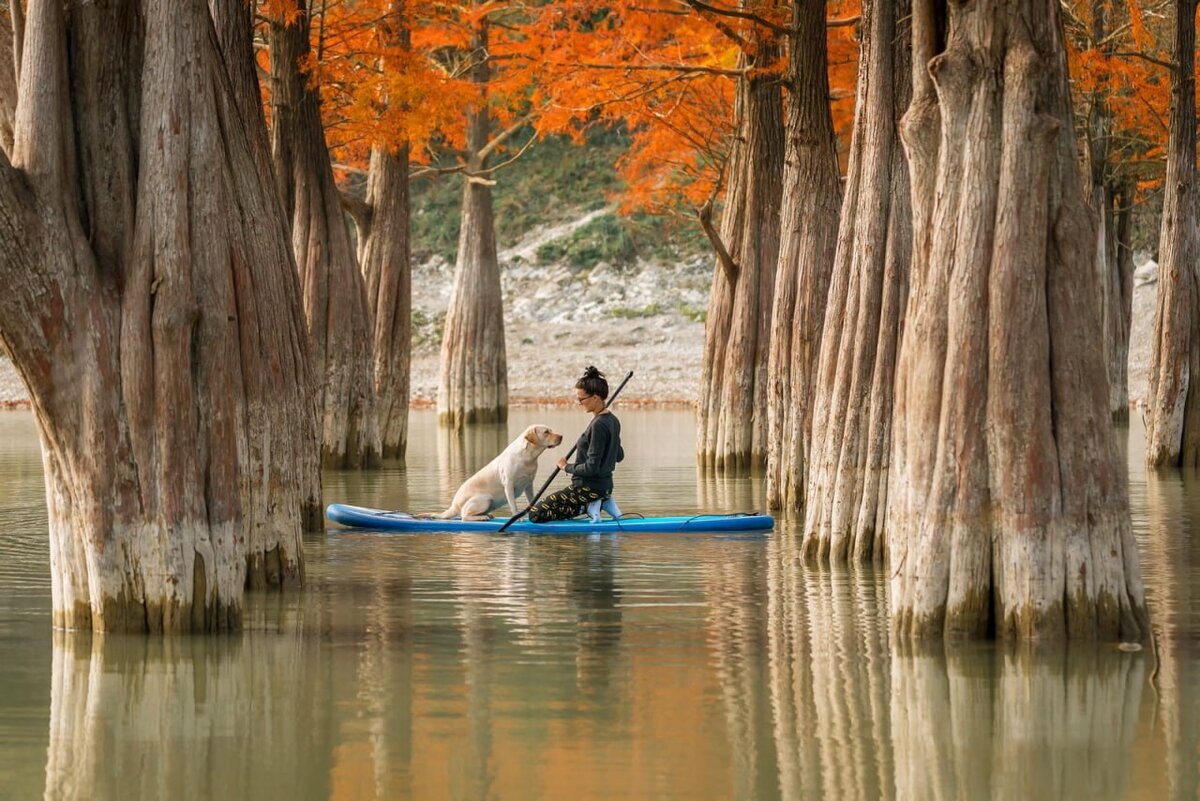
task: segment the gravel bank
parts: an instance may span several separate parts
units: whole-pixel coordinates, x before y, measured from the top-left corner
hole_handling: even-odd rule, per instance
[[[693,404],[696,398],[704,333],[703,316],[712,269],[702,258],[678,265],[645,264],[624,273],[601,263],[591,270],[529,264],[516,248],[502,254],[510,401],[513,406],[569,402],[574,381],[585,365],[594,364],[617,381],[630,369],[636,374],[622,395],[625,404]],[[414,309],[417,320],[412,379],[413,405],[429,405],[436,401],[439,366],[440,323],[448,303],[452,266],[435,259],[414,269]],[[1145,403],[1153,315],[1156,298],[1156,264],[1140,257],[1134,292],[1129,370],[1131,405]],[[0,408],[28,408],[28,397],[9,359],[0,356]]]

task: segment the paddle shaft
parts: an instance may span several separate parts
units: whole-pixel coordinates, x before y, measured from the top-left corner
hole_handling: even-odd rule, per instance
[[[554,470],[535,495],[533,499],[525,509],[515,514],[500,527],[497,533],[502,533],[511,525],[527,515],[530,509],[541,497],[562,469],[556,466]],[[624,379],[607,400],[604,407],[606,411],[613,404],[623,388],[633,376],[633,371],[629,371]],[[578,446],[578,439],[566,455],[565,460],[569,461],[574,454]],[[587,430],[595,423],[597,415],[588,425]]]

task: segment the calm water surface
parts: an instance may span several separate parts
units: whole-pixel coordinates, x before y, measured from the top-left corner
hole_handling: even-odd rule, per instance
[[[1158,656],[1105,647],[1027,654],[980,645],[913,652],[888,643],[884,573],[810,570],[798,562],[795,522],[784,520],[769,536],[635,535],[584,537],[320,533],[305,538],[309,586],[303,594],[250,596],[243,635],[219,638],[94,638],[51,632],[47,537],[38,441],[28,413],[0,413],[0,798],[94,799],[701,798],[960,799],[1196,799],[1200,790],[1200,593],[1194,594],[1200,563],[1193,537],[1200,511],[1200,485],[1193,478],[1146,476],[1139,423],[1126,437],[1133,513],[1157,637]],[[455,438],[437,430],[431,413],[415,413],[409,465],[366,474],[327,473],[326,500],[414,510],[441,509],[458,483],[530,422],[545,422],[573,437],[586,420],[580,413],[519,410],[510,423]],[[679,513],[762,509],[761,482],[699,478],[692,462],[693,418],[689,412],[622,412],[627,459],[617,474],[619,499],[626,512]]]

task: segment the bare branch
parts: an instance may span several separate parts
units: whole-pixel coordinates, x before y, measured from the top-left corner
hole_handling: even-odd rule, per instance
[[[374,211],[373,207],[363,199],[345,190],[339,190],[340,201],[343,209],[351,215],[359,232],[360,241],[365,240],[369,233]]]
[[[739,9],[728,9],[712,5],[701,0],[684,0],[686,4],[701,13],[730,17],[747,20],[778,33],[789,34],[793,31],[787,26],[771,21],[751,12]]]
[[[555,66],[631,72],[645,71],[660,72],[674,72],[682,74],[706,74],[738,78],[749,74],[750,69],[733,69],[695,65],[669,64],[625,65],[582,62],[567,63],[551,62],[543,62],[548,66]]]
[[[713,204],[722,187],[725,167],[723,162],[718,179],[705,203],[697,211],[697,216],[703,230],[711,244],[730,284],[736,284],[739,268],[712,222]]]
[[[737,44],[742,51],[749,55],[753,53],[753,49],[745,39],[715,14],[706,10],[709,6],[696,0],[682,0],[686,5],[696,10],[723,34]]]
[[[1114,51],[1111,55],[1119,57],[1127,57],[1138,58],[1162,67],[1172,72],[1178,70],[1178,65],[1174,62],[1170,62],[1158,59],[1145,53],[1138,51]]]
[[[484,160],[508,139],[515,135],[518,131],[535,118],[537,112],[530,112],[519,119],[506,129],[495,136],[476,154],[480,161]]]

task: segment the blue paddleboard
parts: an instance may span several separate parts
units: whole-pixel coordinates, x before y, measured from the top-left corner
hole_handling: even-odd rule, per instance
[[[605,517],[597,524],[585,519],[564,520],[545,523],[533,523],[523,518],[505,531],[540,534],[601,533],[605,532],[658,533],[764,531],[772,529],[775,521],[771,515],[749,513],[682,516],[640,517],[628,515],[618,520]],[[425,532],[496,532],[508,519],[498,518],[486,521],[443,520],[419,518],[404,512],[392,512],[335,503],[327,506],[326,515],[332,521],[351,528],[378,531]]]

